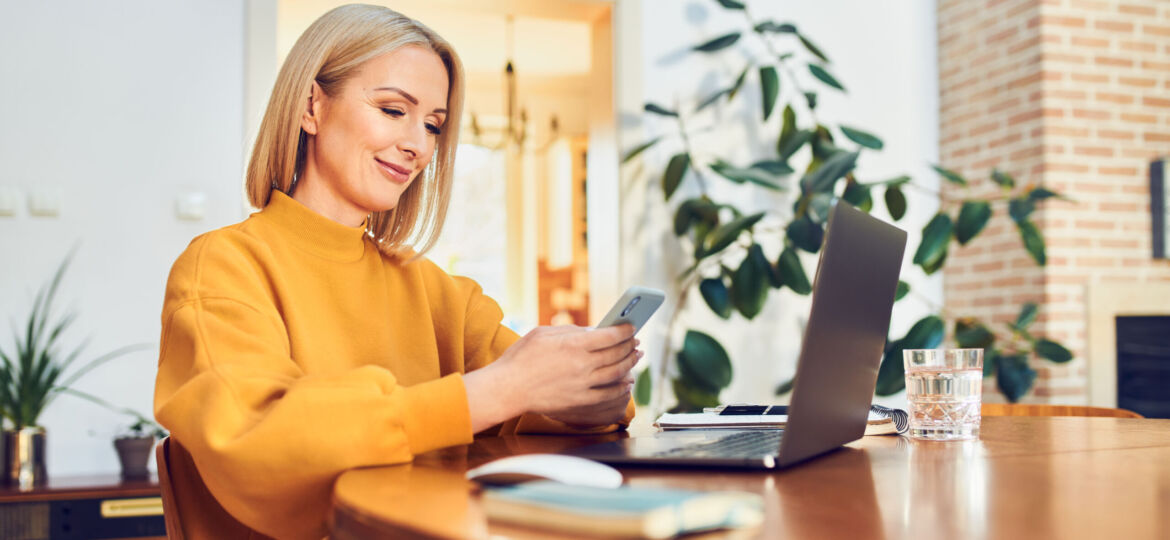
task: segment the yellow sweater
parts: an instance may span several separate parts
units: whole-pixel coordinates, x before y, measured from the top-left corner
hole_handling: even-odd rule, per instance
[[[189,537],[251,531],[281,538],[320,538],[324,535],[333,482],[340,473],[353,467],[407,462],[420,453],[473,440],[462,373],[490,364],[519,337],[501,325],[502,311],[471,279],[450,276],[426,259],[406,264],[383,257],[363,231],[333,222],[277,191],[268,206],[243,222],[199,236],[176,261],[169,276],[163,310],[159,370],[155,392],[155,415],[172,436],[172,478],[183,519],[192,508],[203,515],[184,521]],[[583,432],[540,415],[524,415],[495,429],[501,434]],[[617,425],[584,430],[593,433],[618,429]]]

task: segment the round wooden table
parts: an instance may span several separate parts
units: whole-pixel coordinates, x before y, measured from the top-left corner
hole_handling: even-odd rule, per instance
[[[777,472],[622,468],[630,486],[665,486],[701,490],[737,490],[758,493],[765,499],[765,523],[756,530],[713,533],[703,537],[852,539],[871,538],[1070,538],[1170,539],[1170,420],[1050,417],[985,417],[980,440],[948,443],[919,441],[897,436],[870,436],[808,463]],[[510,454],[556,451],[626,435],[614,434],[601,437],[533,436],[482,438],[465,447],[450,448],[419,456],[413,464],[352,470],[340,475],[334,489],[332,536],[338,539],[416,536],[443,538],[542,538],[557,537],[541,531],[486,522],[475,486],[462,477],[467,469]]]

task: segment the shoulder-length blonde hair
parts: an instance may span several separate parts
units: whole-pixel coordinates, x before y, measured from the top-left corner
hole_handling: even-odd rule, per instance
[[[417,21],[384,7],[354,4],[334,8],[315,21],[300,37],[290,51],[278,75],[260,127],[246,173],[246,190],[251,204],[258,208],[266,207],[275,188],[288,194],[295,177],[302,173],[307,134],[300,127],[301,117],[314,80],[331,97],[366,61],[406,46],[420,46],[436,53],[447,69],[449,81],[446,124],[438,137],[433,160],[402,195],[395,209],[373,214],[368,223],[368,232],[384,255],[395,257],[426,253],[437,240],[448,207],[464,94],[464,77],[462,64],[452,46],[435,32]]]

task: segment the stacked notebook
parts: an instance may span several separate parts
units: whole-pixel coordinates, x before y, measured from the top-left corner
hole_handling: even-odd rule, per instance
[[[662,414],[654,424],[664,430],[705,429],[784,429],[787,419],[787,407],[782,405],[728,405],[706,409],[701,413]],[[908,414],[904,410],[872,405],[869,412],[865,435],[896,435],[908,431]]]
[[[647,538],[669,538],[682,534],[719,529],[735,529],[760,526],[764,516],[762,498],[756,494],[740,492],[705,492],[624,486],[617,488],[605,488],[570,485],[549,481],[536,481],[507,487],[486,489],[483,494],[482,506],[491,520],[576,534]]]

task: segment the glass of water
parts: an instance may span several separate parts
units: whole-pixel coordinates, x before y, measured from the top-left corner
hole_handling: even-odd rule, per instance
[[[978,438],[981,418],[981,406],[983,349],[910,349],[903,352],[910,421],[910,436],[918,439],[935,440],[961,440]]]

